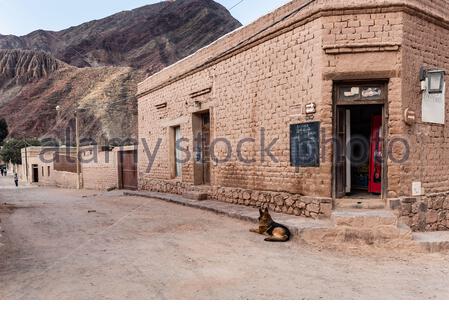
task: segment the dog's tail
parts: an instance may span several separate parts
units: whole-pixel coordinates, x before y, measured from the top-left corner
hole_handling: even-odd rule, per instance
[[[270,242],[285,242],[289,241],[289,238],[291,238],[287,235],[285,235],[281,237],[274,237],[274,236],[266,238],[265,241]]]

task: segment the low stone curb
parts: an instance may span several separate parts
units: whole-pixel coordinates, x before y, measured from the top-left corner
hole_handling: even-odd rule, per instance
[[[134,196],[160,200],[207,211],[237,219],[244,221],[250,222],[257,225],[259,216],[258,209],[245,206],[226,203],[214,200],[208,200],[200,201],[187,199],[180,195],[168,194],[153,192],[139,192],[127,191],[123,193],[126,196]],[[306,230],[313,230],[326,229],[332,226],[330,219],[324,220],[316,220],[309,218],[290,216],[284,214],[270,213],[275,221],[284,225],[289,228],[293,236],[299,236]]]
[[[375,230],[369,230],[346,227],[339,227],[330,219],[319,220],[314,219],[275,213],[270,213],[275,221],[284,225],[289,228],[295,240],[303,241],[309,245],[337,249],[342,247],[347,240],[354,236],[361,241],[355,243],[363,245],[363,239],[375,235]],[[215,200],[207,200],[201,201],[184,198],[180,195],[154,192],[126,191],[122,195],[160,200],[207,211],[248,222],[257,225],[259,216],[258,209],[240,205],[226,203]],[[415,251],[432,252],[449,251],[449,232],[444,232],[437,234],[422,233],[422,235],[416,234],[412,239],[412,234],[406,234],[398,226],[398,238],[389,240],[378,245],[384,248],[399,249],[405,249]],[[420,240],[415,238],[419,236]]]

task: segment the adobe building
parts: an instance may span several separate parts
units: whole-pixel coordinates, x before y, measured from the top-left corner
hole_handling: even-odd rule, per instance
[[[29,184],[33,184],[43,186],[52,186],[66,188],[76,188],[77,184],[76,163],[76,149],[74,148],[65,147],[58,149],[51,147],[34,146],[21,149],[21,153],[22,163],[21,168],[22,174],[21,172],[22,181]],[[56,158],[56,153],[60,154]]]
[[[449,230],[449,147],[445,85],[445,72],[449,67],[449,2],[442,0],[319,0],[313,1],[295,0],[245,27],[238,29],[192,55],[139,83],[139,141],[146,141],[139,146],[139,189],[184,194],[194,191],[205,193],[211,199],[254,206],[265,205],[278,212],[317,218],[329,216],[333,209],[348,203],[377,207],[379,203],[396,210],[401,222],[408,224],[414,230]],[[155,156],[148,171],[150,154]]]
[[[135,146],[109,147],[102,147],[96,146],[84,146],[80,148],[80,185],[81,189],[100,190],[127,189],[133,190],[137,189],[137,151]],[[78,187],[78,178],[76,166],[76,148],[72,147],[42,147],[29,147],[21,149],[22,159],[22,163],[19,175],[24,182],[41,186],[49,186],[74,189]]]
[[[81,155],[82,187],[86,189],[97,190],[105,190],[122,189],[137,190],[137,153],[136,146],[109,147],[89,146],[81,148]]]

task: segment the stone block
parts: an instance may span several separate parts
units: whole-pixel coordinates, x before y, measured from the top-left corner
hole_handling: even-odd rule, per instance
[[[427,211],[426,218],[426,223],[428,224],[432,224],[437,222],[438,220],[438,215],[437,211],[433,210],[432,210],[428,212]]]
[[[328,203],[321,203],[320,206],[320,214],[324,215],[326,217],[330,217],[333,207],[332,209],[332,204]]]
[[[317,204],[311,203],[307,205],[306,210],[311,213],[319,213],[320,211],[320,206]]]

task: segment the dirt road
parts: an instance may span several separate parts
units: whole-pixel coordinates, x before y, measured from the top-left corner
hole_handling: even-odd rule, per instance
[[[413,255],[402,253],[378,253],[367,256],[318,250],[292,242],[285,244],[265,243],[262,237],[249,233],[250,224],[215,215],[211,213],[154,200],[124,197],[117,193],[35,188],[14,190],[10,178],[1,177],[0,182],[0,202],[13,205],[12,211],[0,213],[4,231],[2,241],[5,245],[0,248],[0,298],[5,299],[359,299],[449,298],[449,256],[441,254]]]

